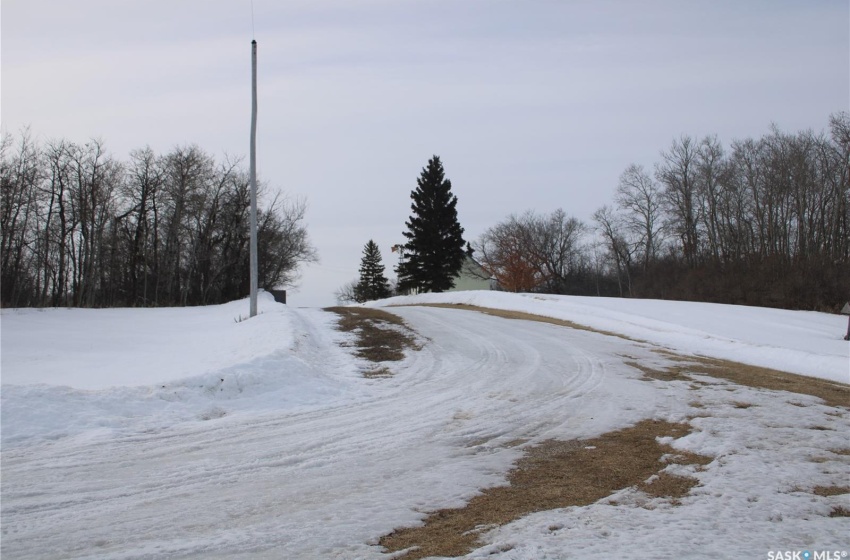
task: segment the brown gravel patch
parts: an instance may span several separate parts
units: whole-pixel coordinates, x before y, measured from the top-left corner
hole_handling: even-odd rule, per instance
[[[354,307],[331,307],[324,310],[340,315],[339,329],[345,332],[353,332],[356,336],[357,356],[373,362],[401,361],[404,357],[406,349],[418,349],[414,333],[400,317],[379,309]],[[385,367],[379,367],[364,374],[368,377],[388,377],[392,373]]]
[[[817,486],[813,488],[812,493],[821,496],[826,497],[846,494],[850,494],[850,487],[846,486]]]
[[[734,361],[694,356],[676,356],[664,351],[664,356],[678,363],[670,368],[674,375],[700,374],[727,380],[737,384],[757,388],[798,393],[819,397],[829,406],[842,407],[850,407],[850,385],[817,378],[798,375],[762,367],[739,363]],[[788,403],[800,406],[800,403]]]
[[[638,487],[654,497],[680,498],[699,482],[692,478],[676,476],[661,472],[668,463],[707,464],[711,458],[691,453],[681,453],[657,442],[658,437],[680,438],[690,433],[690,425],[654,420],[646,420],[628,428],[608,433],[594,439],[567,441],[548,441],[527,450],[527,454],[508,475],[509,485],[485,489],[463,508],[443,509],[430,514],[422,526],[398,529],[380,539],[380,543],[388,552],[409,551],[397,558],[409,560],[433,556],[453,557],[466,554],[478,546],[479,534],[484,530],[511,522],[531,513],[565,507],[589,505],[625,488]],[[654,475],[658,475],[654,480],[646,482]]]

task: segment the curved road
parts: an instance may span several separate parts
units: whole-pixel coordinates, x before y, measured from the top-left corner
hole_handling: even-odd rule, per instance
[[[387,379],[363,379],[355,396],[309,412],[241,414],[116,437],[78,437],[4,449],[2,469],[2,554],[9,558],[160,558],[164,557],[293,558],[382,558],[376,539],[396,527],[416,523],[428,510],[462,505],[479,487],[501,483],[524,441],[592,436],[652,415],[659,404],[658,390],[623,363],[623,356],[649,357],[647,348],[621,339],[539,323],[503,319],[469,311],[412,307],[388,309],[401,316],[426,340],[422,349],[393,367],[396,375]],[[330,346],[312,319],[319,312],[298,312],[315,355],[338,355],[342,350]]]

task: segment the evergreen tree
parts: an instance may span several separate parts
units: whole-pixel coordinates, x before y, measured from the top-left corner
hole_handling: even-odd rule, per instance
[[[418,187],[411,192],[413,214],[406,223],[408,230],[402,234],[409,240],[403,247],[403,258],[396,270],[399,277],[399,287],[401,291],[416,290],[423,292],[441,292],[452,288],[465,258],[463,230],[457,219],[457,197],[451,193],[451,181],[445,178],[444,170],[439,157],[434,155],[417,180]]]
[[[371,238],[364,248],[360,268],[360,280],[354,288],[354,300],[360,303],[367,301],[385,298],[391,295],[388,281],[384,274],[385,267],[383,266],[380,250]]]

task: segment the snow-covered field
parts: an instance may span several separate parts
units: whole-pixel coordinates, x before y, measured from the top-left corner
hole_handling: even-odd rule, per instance
[[[378,305],[432,302],[463,303],[543,314],[626,335],[641,342],[533,322],[507,320],[469,311],[416,307],[390,307],[421,335],[422,349],[390,367],[393,378],[364,379],[365,364],[352,357],[348,336],[333,330],[336,316],[317,309],[293,309],[262,296],[259,316],[243,322],[247,301],[203,308],[87,310],[2,310],[2,335],[2,558],[386,558],[376,543],[381,534],[421,521],[429,510],[460,506],[481,487],[499,484],[523,450],[508,442],[591,437],[650,418],[690,422],[695,431],[673,446],[716,457],[702,472],[684,469],[701,482],[678,507],[629,489],[591,506],[540,512],[484,534],[485,545],[468,558],[767,558],[770,551],[849,551],[847,517],[828,517],[837,506],[850,507],[847,494],[824,497],[812,493],[813,487],[850,486],[850,410],[823,405],[816,397],[748,388],[698,375],[707,385],[645,380],[626,360],[664,366],[666,360],[652,348],[725,358],[846,382],[850,376],[845,318],[822,314],[675,302],[530,296],[478,292],[394,298]]]

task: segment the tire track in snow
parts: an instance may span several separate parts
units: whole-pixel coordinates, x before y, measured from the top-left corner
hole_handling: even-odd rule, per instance
[[[466,311],[425,308],[392,309],[431,342],[400,365],[394,378],[361,381],[349,402],[336,401],[320,409],[288,413],[236,414],[212,421],[181,424],[165,429],[113,438],[75,438],[3,451],[3,552],[18,558],[138,558],[174,554],[203,556],[265,550],[289,557],[380,556],[365,543],[396,526],[416,521],[421,511],[459,502],[482,486],[498,483],[519,452],[501,447],[511,440],[571,436],[586,429],[597,410],[618,405],[611,387],[629,382],[625,377],[608,384],[617,350],[607,350],[599,336],[539,323],[511,321]],[[338,366],[339,352],[308,314],[301,322],[306,334],[298,353],[329,371]]]
[[[490,350],[488,357],[480,362],[482,369],[493,368],[489,376],[482,376],[481,390],[488,390],[486,394],[501,393],[509,403],[500,403],[482,417],[485,431],[504,424],[514,417],[515,429],[501,433],[503,438],[512,439],[534,437],[547,427],[557,427],[570,412],[563,409],[565,403],[586,396],[602,383],[605,373],[605,364],[596,356],[567,341],[571,335],[584,335],[555,326],[532,322],[505,320],[473,312],[458,310],[431,310],[434,308],[421,308],[423,313],[433,321],[435,332],[443,332],[446,340],[461,341],[461,346],[470,341]],[[507,331],[508,336],[494,336],[494,323],[499,326],[499,321],[508,321],[500,325]],[[501,356],[512,356],[512,360],[491,360],[493,354]],[[456,356],[458,348],[449,346],[447,354]],[[412,321],[423,329],[422,319]],[[528,403],[532,399],[536,404],[529,410]],[[458,316],[464,319],[458,323]]]

